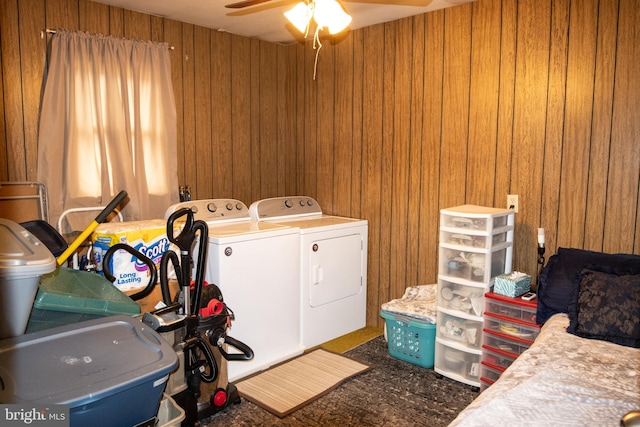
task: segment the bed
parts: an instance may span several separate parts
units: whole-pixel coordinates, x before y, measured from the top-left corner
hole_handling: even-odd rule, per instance
[[[496,382],[484,390],[449,426],[619,426],[623,415],[640,409],[640,256],[621,254],[614,255],[575,249],[560,248],[549,261],[539,278],[537,322],[543,325],[540,333],[533,345],[518,357]]]

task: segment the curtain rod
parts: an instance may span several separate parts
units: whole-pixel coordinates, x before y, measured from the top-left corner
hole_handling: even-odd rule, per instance
[[[57,32],[56,30],[50,29],[46,29],[43,31],[41,31],[41,39],[44,39],[45,37],[45,33],[48,34],[56,34]],[[175,50],[175,47],[172,45],[168,47],[170,51],[171,50]]]

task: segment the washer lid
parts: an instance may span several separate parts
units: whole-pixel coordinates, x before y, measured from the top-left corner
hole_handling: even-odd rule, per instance
[[[297,227],[301,229],[301,232],[308,231],[314,231],[312,229],[325,230],[329,227],[334,229],[352,227],[367,225],[367,220],[326,215],[322,215],[318,216],[301,217],[285,218],[278,219],[272,222],[292,227]]]
[[[289,234],[295,234],[299,233],[299,228],[282,224],[267,222],[247,221],[249,222],[241,222],[221,224],[217,224],[214,222],[208,222],[209,228],[208,232],[210,241],[231,240],[235,241],[250,240],[261,238],[271,237]]]

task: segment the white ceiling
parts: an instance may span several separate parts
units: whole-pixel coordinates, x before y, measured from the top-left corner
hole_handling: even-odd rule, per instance
[[[302,35],[288,23],[283,13],[293,7],[300,0],[273,0],[256,6],[239,9],[226,8],[225,5],[237,2],[242,0],[92,0],[97,2],[197,25],[248,37],[252,37],[271,42],[287,44],[304,39]],[[469,2],[474,0],[361,0],[357,1],[343,0],[343,4],[353,19],[349,28],[353,30],[381,23],[395,20]]]

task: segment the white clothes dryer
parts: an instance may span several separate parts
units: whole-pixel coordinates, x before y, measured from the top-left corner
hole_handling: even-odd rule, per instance
[[[249,208],[252,218],[261,223],[279,224],[298,228],[300,236],[300,307],[301,341],[305,348],[312,347],[364,327],[366,323],[367,263],[368,225],[367,220],[327,215],[323,214],[318,202],[310,197],[298,196],[265,199],[254,202]]]
[[[247,206],[240,201],[232,199],[209,199],[183,202],[170,207],[166,213],[167,217],[180,208],[191,208],[194,213],[194,219],[205,221],[208,225],[209,240],[205,280],[218,286],[222,293],[224,301],[236,316],[227,334],[250,346],[255,354],[251,361],[234,361],[227,364],[229,381],[234,381],[300,354],[304,348],[300,343],[299,318],[299,304],[300,292],[298,283],[299,231],[296,227],[252,221]],[[197,260],[197,253],[192,257]]]

